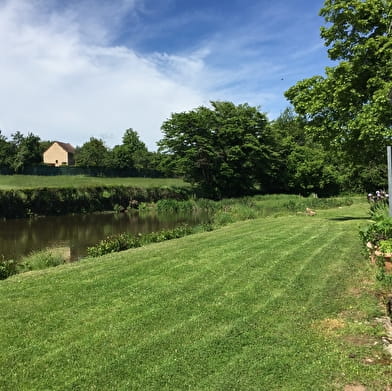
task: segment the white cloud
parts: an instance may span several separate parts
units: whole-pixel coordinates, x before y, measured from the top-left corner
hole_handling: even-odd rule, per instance
[[[159,15],[159,7],[148,10],[142,0],[113,0],[109,1],[87,0],[4,0],[0,0],[0,113],[0,128],[7,137],[13,131],[32,132],[44,139],[55,139],[80,145],[92,136],[104,138],[109,146],[120,143],[124,130],[133,127],[150,149],[155,149],[155,143],[161,138],[160,125],[174,112],[189,110],[213,100],[225,100],[259,106],[273,118],[287,105],[282,93],[301,78],[313,75],[316,64],[322,70],[321,62],[317,58],[320,45],[317,28],[312,38],[302,27],[312,19],[308,14],[303,21],[292,16],[293,9],[282,8],[283,0],[278,5],[265,8],[265,2],[256,3],[249,20],[236,19],[234,24],[224,21],[222,28],[213,29],[202,38],[197,36],[183,52],[172,50],[168,40],[166,53],[147,53],[142,55],[131,48],[112,44],[127,30],[125,25],[134,22],[138,27],[123,42],[143,42],[144,33],[152,40],[159,39],[161,33],[179,34],[191,15],[162,17],[157,24],[144,24],[140,15],[155,11]],[[215,15],[204,15],[202,8],[197,17],[214,19]],[[160,43],[165,46],[166,35]],[[296,26],[291,30],[291,19]]]
[[[5,54],[0,57],[0,127],[7,136],[18,129],[23,132],[32,131],[43,139],[57,139],[81,145],[91,136],[104,136],[109,146],[119,143],[125,129],[133,127],[150,148],[155,148],[155,142],[161,138],[160,125],[173,112],[190,109],[203,102],[203,95],[197,90],[175,81],[159,71],[155,63],[139,56],[128,48],[99,45],[83,34],[73,12],[59,14],[45,12],[38,3],[15,1],[7,2],[0,10],[0,52]],[[103,27],[102,36],[108,36]],[[185,59],[183,66],[188,66]]]

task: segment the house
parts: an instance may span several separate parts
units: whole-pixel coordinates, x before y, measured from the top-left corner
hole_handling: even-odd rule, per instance
[[[75,148],[71,144],[55,141],[43,154],[43,161],[45,164],[57,166],[66,165],[75,165],[74,153],[75,155]]]

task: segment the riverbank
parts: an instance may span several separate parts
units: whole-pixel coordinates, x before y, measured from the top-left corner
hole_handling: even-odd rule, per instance
[[[89,213],[103,211],[113,211],[115,208],[124,210],[128,208],[132,208],[140,203],[156,202],[163,199],[173,199],[180,200],[189,199],[193,194],[191,187],[148,187],[144,188],[121,186],[96,186],[94,187],[46,187],[28,188],[8,190],[0,190],[0,218],[10,219],[15,218],[22,218],[40,216],[51,216],[73,214]]]
[[[0,348],[1,388],[24,390],[58,389],[153,390],[219,390],[224,389],[247,390],[277,389],[282,390],[342,390],[347,385],[364,385],[368,390],[387,389],[390,360],[383,354],[381,339],[382,328],[374,324],[374,318],[382,315],[368,262],[363,255],[357,227],[367,221],[367,203],[357,203],[351,206],[316,211],[316,216],[297,214],[237,222],[215,230],[185,237],[41,271],[21,274],[0,282],[1,328]]]
[[[191,199],[187,200],[161,199],[154,203],[139,203],[137,209],[117,208],[123,212],[79,214],[22,219],[13,219],[0,221],[0,236],[2,240],[0,248],[0,279],[6,278],[10,275],[28,270],[36,270],[47,265],[57,265],[70,261],[76,261],[88,254],[97,256],[165,240],[188,234],[212,230],[233,222],[262,217],[305,212],[308,207],[321,209],[352,205],[354,198],[340,197],[323,199],[290,195],[260,195],[256,196],[216,201],[205,199]],[[179,231],[174,228],[182,226]]]

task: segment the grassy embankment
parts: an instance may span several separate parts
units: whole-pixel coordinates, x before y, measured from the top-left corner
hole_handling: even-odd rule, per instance
[[[188,185],[181,179],[171,178],[115,178],[97,177],[75,176],[44,176],[22,175],[0,175],[0,190],[21,189],[43,187],[74,187],[117,186],[151,187],[170,186],[184,186]]]
[[[381,328],[374,325],[373,318],[383,314],[374,294],[372,271],[362,254],[358,236],[358,226],[367,219],[366,204],[356,204],[350,207],[321,211],[314,217],[299,215],[263,218],[235,223],[214,231],[199,234],[42,271],[22,274],[0,282],[0,368],[0,389],[5,390],[330,390],[343,390],[347,384],[363,384],[370,390],[385,390],[391,382],[390,359],[384,355],[380,341]]]

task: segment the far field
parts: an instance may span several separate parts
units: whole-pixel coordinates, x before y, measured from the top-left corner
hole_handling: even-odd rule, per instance
[[[285,390],[290,391],[358,389],[387,390],[392,383],[390,358],[383,352],[381,340],[383,329],[375,323],[375,318],[384,315],[376,294],[374,272],[362,254],[357,228],[367,220],[367,204],[358,203],[351,206],[322,211],[312,217],[300,214],[243,221],[212,231],[46,270],[21,274],[0,282],[0,389],[5,390],[229,390]]]
[[[134,177],[130,178],[117,178],[97,177],[75,176],[44,176],[22,175],[0,175],[0,190],[4,190],[25,188],[48,187],[75,187],[98,186],[116,186],[120,185],[124,186],[145,187],[178,186],[184,186],[188,185],[181,179],[171,178],[138,178]]]

